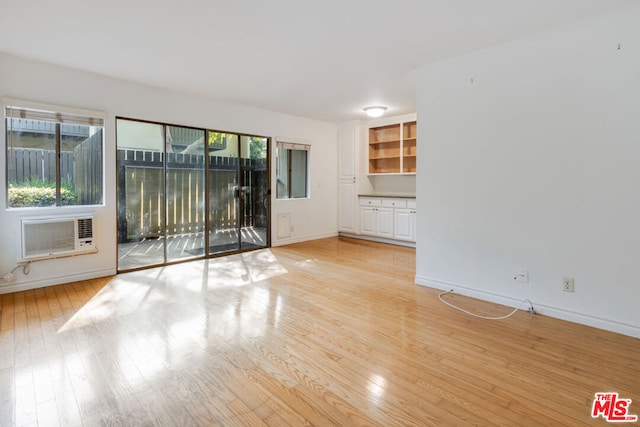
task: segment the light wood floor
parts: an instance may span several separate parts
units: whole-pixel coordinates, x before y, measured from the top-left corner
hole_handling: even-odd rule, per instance
[[[595,392],[613,391],[633,400],[630,413],[640,414],[640,340],[520,311],[508,320],[490,321],[472,318],[439,303],[436,291],[413,284],[415,257],[413,249],[342,238],[334,238],[124,274],[112,277],[1,296],[0,335],[0,426],[13,425],[269,425],[273,426],[382,425],[606,425],[606,421],[589,417]],[[449,297],[458,304],[488,314],[504,314],[511,309],[454,295]]]

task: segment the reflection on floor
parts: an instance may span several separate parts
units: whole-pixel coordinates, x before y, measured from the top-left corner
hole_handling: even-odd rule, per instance
[[[640,340],[520,310],[507,320],[489,321],[472,317],[440,303],[437,290],[414,285],[416,249],[337,237],[124,273],[117,276],[0,295],[0,426],[399,426],[550,426],[605,425],[606,421],[590,418],[594,393],[612,391],[632,401],[631,414],[639,414],[640,390]],[[454,294],[446,300],[479,314],[495,317],[510,312],[510,308]]]
[[[164,238],[158,238],[118,244],[118,270],[123,271],[146,266],[164,264]],[[238,229],[219,230],[210,234],[210,243],[209,254],[238,251],[239,236],[241,241],[241,249],[251,249],[267,246],[267,233],[265,227],[243,227],[238,237]],[[191,258],[201,257],[204,252],[204,233],[193,233],[168,236],[166,248],[168,262]]]

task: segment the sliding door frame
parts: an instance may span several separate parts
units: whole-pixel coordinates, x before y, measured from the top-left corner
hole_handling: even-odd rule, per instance
[[[122,231],[119,219],[121,203],[124,202],[126,210],[126,194],[121,194],[125,189],[125,182],[117,171],[116,176],[116,236],[118,236],[116,243],[116,269],[118,273],[141,270],[192,261],[217,257],[271,247],[271,222],[272,209],[271,168],[272,138],[267,136],[219,130],[140,119],[116,116],[116,142],[115,146],[116,156],[116,168],[119,169],[117,125],[118,120],[158,125],[163,127],[163,159],[162,174],[163,206],[162,210],[163,226],[162,236],[163,240],[163,263],[141,266],[123,270],[118,269],[119,259],[118,248]],[[203,238],[204,246],[202,256],[196,256],[182,259],[168,260],[167,243],[167,212],[168,208],[167,193],[167,129],[170,127],[186,128],[204,132],[204,139],[203,143],[204,179],[204,234]],[[232,135],[237,135],[238,161],[236,167],[236,175],[238,183],[238,213],[237,224],[238,238],[236,250],[211,254],[209,254],[211,225],[210,212],[212,205],[209,195],[210,161],[208,139],[210,131]],[[242,171],[242,137],[266,139],[266,193],[268,206],[266,208],[267,217],[265,246],[243,249],[241,232],[244,219],[242,214],[244,203],[242,195],[242,184],[244,184],[244,177]]]
[[[265,136],[253,134],[211,129],[207,129],[205,137],[208,141],[209,133],[219,133],[237,136],[237,143],[238,161],[236,167],[238,209],[239,215],[237,221],[237,227],[238,237],[236,250],[209,254],[208,258],[212,258],[229,255],[230,254],[271,247],[271,224],[272,202],[271,175],[271,168],[272,138]],[[242,232],[243,215],[245,202],[243,197],[244,175],[242,172],[242,161],[243,157],[242,142],[242,137],[251,138],[258,138],[266,140],[266,162],[267,185],[266,192],[268,204],[266,209],[267,213],[266,239],[265,245],[257,248],[242,249]],[[211,210],[209,192],[209,165],[207,161],[206,182],[206,207],[207,211],[206,220],[206,243],[205,250],[208,252],[211,246],[210,237],[211,227],[209,214]],[[247,159],[250,159],[250,153],[247,153]]]

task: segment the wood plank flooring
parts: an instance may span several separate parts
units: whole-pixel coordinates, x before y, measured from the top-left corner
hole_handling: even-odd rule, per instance
[[[413,249],[343,238],[333,238],[129,273],[111,277],[0,296],[0,426],[87,425],[231,426],[488,425],[607,425],[603,419],[591,419],[591,406],[595,392],[612,391],[632,400],[629,413],[640,414],[640,340],[521,311],[505,321],[490,321],[472,318],[440,303],[435,290],[414,285],[415,253]],[[487,315],[507,314],[509,308],[448,294],[449,300]]]

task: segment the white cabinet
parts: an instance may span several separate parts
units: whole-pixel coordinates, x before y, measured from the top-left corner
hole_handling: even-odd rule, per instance
[[[360,206],[360,230],[362,234],[371,235],[376,235],[377,229],[377,220],[376,216],[377,208],[366,206]]]
[[[410,242],[415,242],[415,199],[396,198],[360,197],[360,234],[388,239],[400,240]]]
[[[400,208],[402,209],[395,209],[394,226],[394,239],[415,242],[416,209]]]
[[[391,208],[386,208],[377,208],[376,214],[377,236],[387,238],[394,239],[394,210]]]
[[[357,210],[357,200],[356,181],[355,178],[352,180],[339,180],[338,196],[339,208],[338,222],[339,230],[344,232],[355,233],[357,232],[356,214]]]
[[[361,234],[393,239],[394,225],[393,209],[382,207],[360,206],[360,230]]]
[[[338,229],[340,232],[353,233],[357,233],[357,212],[358,202],[357,170],[359,135],[359,129],[356,127],[349,127],[339,130],[338,153]]]
[[[356,127],[347,127],[349,128],[340,129],[339,134],[338,159],[338,180],[349,180],[354,179],[357,175],[357,158],[359,139],[359,129]]]
[[[402,197],[403,192],[415,191],[415,183],[407,182],[408,177],[401,177],[398,183],[400,194],[396,197],[389,195],[382,196],[376,195],[376,186],[385,187],[396,180],[396,177],[383,176],[385,173],[399,175],[415,174],[415,170],[411,165],[415,150],[408,147],[415,139],[415,129],[416,119],[414,114],[365,122],[351,122],[342,124],[338,130],[338,148],[337,152],[338,178],[338,206],[337,221],[339,234],[355,237],[360,236],[373,240],[394,242],[408,246],[415,241],[415,227],[407,229],[406,221],[412,219],[402,216],[400,209],[415,210],[415,199],[411,197]],[[388,153],[382,149],[387,145],[387,139],[399,139],[400,147],[393,154],[400,166],[400,174],[385,170],[377,170],[376,176],[368,175],[368,166],[371,162],[370,154],[373,149],[377,152],[377,157],[384,158]],[[371,129],[393,125],[400,138],[392,137],[381,131],[371,140]],[[375,160],[380,168],[387,160]]]

